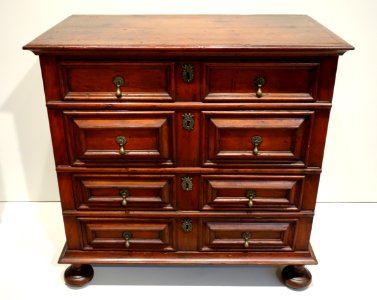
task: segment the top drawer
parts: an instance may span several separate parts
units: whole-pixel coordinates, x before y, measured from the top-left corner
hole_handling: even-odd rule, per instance
[[[174,81],[171,79],[174,73],[174,64],[169,62],[165,63],[161,62],[155,63],[105,62],[71,62],[63,62],[59,63],[61,92],[63,100],[107,100],[114,101],[118,100],[133,101],[142,101],[147,99],[149,101],[174,101]]]
[[[277,62],[275,63],[204,63],[204,70],[202,95],[203,101],[207,102],[230,101],[238,102],[249,101],[256,101],[260,102],[269,101],[315,101],[317,98],[317,89],[320,63],[283,63]]]

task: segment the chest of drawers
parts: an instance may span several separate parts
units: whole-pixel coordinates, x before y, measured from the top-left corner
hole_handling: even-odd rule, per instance
[[[59,262],[71,264],[64,274],[67,284],[81,286],[93,278],[92,264],[263,264],[287,265],[282,272],[282,282],[293,288],[304,288],[311,282],[311,275],[304,265],[317,263],[309,242],[315,206],[337,65],[338,56],[351,49],[350,45],[307,16],[71,16],[24,47],[38,55],[40,59],[67,242]]]

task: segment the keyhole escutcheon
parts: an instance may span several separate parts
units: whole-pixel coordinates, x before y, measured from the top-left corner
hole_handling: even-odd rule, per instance
[[[194,117],[195,116],[190,113],[184,113],[182,116],[182,127],[188,131],[189,131],[193,130],[195,122]]]
[[[192,221],[191,219],[184,219],[182,223],[182,230],[187,233],[187,232],[191,232],[193,228]]]

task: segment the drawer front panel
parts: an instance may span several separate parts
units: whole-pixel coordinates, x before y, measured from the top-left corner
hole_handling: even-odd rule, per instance
[[[240,210],[244,211],[251,210],[260,210],[297,211],[301,209],[305,176],[294,176],[290,175],[280,176],[248,175],[202,175],[202,193],[201,210]]]
[[[80,210],[86,210],[90,209],[99,210],[170,210],[175,209],[175,194],[176,188],[174,175],[102,175],[78,174],[73,176],[73,184],[76,206]]]
[[[103,218],[99,219],[79,218],[83,235],[83,249],[88,250],[100,250],[98,249],[111,250],[132,251],[145,250],[152,251],[156,250],[171,251],[175,250],[174,226],[175,228],[174,219],[132,219],[126,220],[123,218]]]
[[[298,227],[298,219],[273,219],[265,218],[262,220],[238,219],[215,219],[210,218],[202,220],[202,232],[201,251],[293,251],[297,225]]]
[[[269,101],[313,101],[317,99],[317,95],[319,70],[319,63],[204,63],[203,96],[204,101]],[[257,96],[258,86],[256,82],[258,77],[262,77],[264,81],[260,90],[261,94]]]
[[[64,111],[64,115],[71,162],[74,165],[106,163],[108,165],[114,164],[121,165],[146,165],[155,166],[164,165],[168,166],[174,164],[174,128],[173,124],[174,120],[174,113],[170,112],[74,112]],[[124,139],[121,144],[118,140],[118,136]]]
[[[202,161],[204,166],[223,165],[237,165],[278,164],[291,164],[295,166],[302,166],[306,163],[314,112],[307,111],[283,112],[273,111],[269,112],[263,111],[256,111],[252,112],[204,112],[203,115],[202,143],[204,147]],[[259,143],[255,142],[254,138],[259,139]]]
[[[97,62],[62,62],[59,66],[60,70],[62,98],[66,100],[82,100],[137,101],[174,101],[174,63],[153,63]],[[117,96],[116,92],[117,88],[114,80],[117,76],[121,76],[124,82],[119,86],[121,95]]]

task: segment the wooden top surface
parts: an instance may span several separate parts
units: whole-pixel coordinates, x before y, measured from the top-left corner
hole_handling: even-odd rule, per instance
[[[166,50],[254,50],[301,50],[332,51],[336,53],[341,53],[354,48],[352,46],[308,16],[300,15],[143,15],[73,15],[64,20],[23,47],[36,52],[84,50]]]

